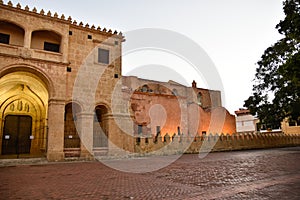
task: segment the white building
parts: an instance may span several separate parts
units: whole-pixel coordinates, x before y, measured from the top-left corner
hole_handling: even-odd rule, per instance
[[[241,108],[237,111],[235,111],[236,117],[236,129],[238,133],[252,132],[256,132],[257,131],[257,127],[256,124],[258,123],[259,119],[255,117],[251,114],[250,115],[250,111],[246,109]]]

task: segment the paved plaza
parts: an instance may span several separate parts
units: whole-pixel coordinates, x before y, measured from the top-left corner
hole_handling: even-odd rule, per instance
[[[228,152],[212,153],[201,160],[197,154],[192,154],[184,155],[180,158],[168,166],[152,172],[136,173],[123,172],[109,167],[97,161],[87,162],[46,163],[42,160],[35,164],[31,164],[0,167],[0,199],[102,199],[104,200],[113,199],[220,199],[224,200],[231,199],[300,199],[300,147],[289,148]],[[140,160],[136,164],[136,169],[145,167],[145,165],[141,165],[141,161],[147,163],[150,158],[135,158],[130,161]],[[157,161],[164,160],[168,160],[161,156]],[[120,164],[124,163],[121,159]]]

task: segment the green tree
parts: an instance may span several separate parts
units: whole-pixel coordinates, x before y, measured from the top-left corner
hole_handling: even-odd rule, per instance
[[[265,50],[265,51],[258,63],[255,76],[255,83],[253,86],[253,94],[245,102],[244,106],[248,108],[252,114],[257,115],[261,122],[262,123],[267,125],[267,128],[272,128],[279,127],[282,120],[286,117],[299,121],[300,111],[300,51],[300,0],[285,0],[283,4],[283,8],[285,15],[285,19],[280,21],[276,28],[283,37],[273,45]],[[271,93],[272,99],[269,97]]]

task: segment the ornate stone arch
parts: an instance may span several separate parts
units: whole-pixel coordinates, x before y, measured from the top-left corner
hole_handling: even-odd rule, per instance
[[[49,93],[49,82],[45,84],[45,76],[30,68],[22,66],[8,66],[0,71],[0,120],[1,122],[0,127],[1,145],[3,141],[3,136],[7,134],[5,130],[4,124],[6,123],[6,116],[29,116],[33,119],[30,124],[32,137],[30,150],[30,154],[37,154],[41,155],[45,152],[46,148],[47,122],[48,107]]]
[[[16,72],[27,72],[33,74],[39,78],[44,84],[49,94],[49,99],[52,97],[54,97],[56,93],[55,92],[55,88],[53,82],[49,76],[43,71],[36,67],[36,66],[23,63],[18,63],[20,64],[16,64],[8,65],[4,67],[0,70],[0,79],[4,76],[11,73]]]

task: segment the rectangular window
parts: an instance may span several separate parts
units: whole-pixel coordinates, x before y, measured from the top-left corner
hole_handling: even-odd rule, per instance
[[[98,51],[98,63],[110,64],[109,63],[109,50],[99,48]]]
[[[177,130],[178,135],[182,134],[181,133],[180,128],[178,125]]]
[[[161,127],[160,126],[156,126],[156,134],[161,133]]]
[[[138,125],[138,133],[139,135],[142,134],[143,125],[142,127],[142,125]]]
[[[9,44],[10,36],[11,35],[0,33],[0,43],[7,44]]]
[[[50,43],[48,42],[44,42],[44,50],[49,51],[55,52],[59,52],[60,46],[59,44]]]
[[[296,121],[292,120],[289,121],[289,126],[296,126]]]
[[[67,72],[72,72],[72,68],[68,66],[67,68]]]

